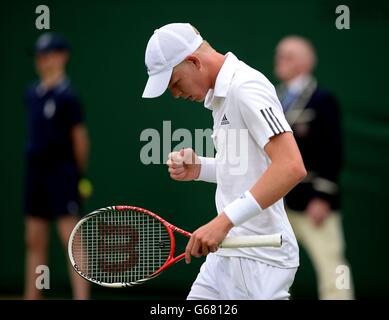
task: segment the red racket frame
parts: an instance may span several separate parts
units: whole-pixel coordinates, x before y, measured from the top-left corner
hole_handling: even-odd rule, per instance
[[[146,209],[138,207],[133,206],[119,205],[112,208],[119,211],[132,210],[144,213],[158,220],[164,225],[168,232],[171,241],[170,246],[170,251],[169,256],[165,263],[156,271],[151,275],[150,274],[150,278],[154,277],[158,275],[163,271],[170,267],[172,265],[181,260],[185,257],[185,253],[183,253],[175,257],[174,258],[175,248],[175,239],[174,232],[178,232],[186,237],[190,238],[192,234],[189,232],[177,227],[170,223],[165,220],[158,215]]]

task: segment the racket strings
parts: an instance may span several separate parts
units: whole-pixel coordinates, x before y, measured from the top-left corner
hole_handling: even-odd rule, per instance
[[[76,232],[72,245],[73,258],[80,272],[93,280],[108,283],[125,283],[130,284],[149,277],[165,263],[170,254],[170,235],[160,221],[146,214],[132,210],[126,210],[117,211],[112,209],[98,214],[85,221]]]

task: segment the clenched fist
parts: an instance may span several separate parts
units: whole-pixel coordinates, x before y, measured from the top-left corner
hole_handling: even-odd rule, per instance
[[[172,179],[179,181],[190,181],[198,178],[200,173],[201,164],[199,159],[195,152],[190,148],[185,148],[187,149],[182,149],[178,152],[171,152],[168,157],[167,166],[168,164],[168,170]]]

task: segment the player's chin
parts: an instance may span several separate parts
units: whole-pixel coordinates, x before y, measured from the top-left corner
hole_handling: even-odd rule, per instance
[[[199,96],[201,97],[196,97],[195,96],[194,101],[201,103],[204,102],[205,98],[205,96]]]

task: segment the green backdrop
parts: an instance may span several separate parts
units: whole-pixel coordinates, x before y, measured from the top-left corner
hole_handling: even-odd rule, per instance
[[[114,204],[134,204],[155,211],[185,229],[192,230],[206,222],[215,215],[214,196],[215,186],[204,183],[180,183],[171,181],[164,165],[143,165],[138,157],[145,142],[140,141],[140,133],[148,127],[162,131],[162,121],[171,119],[173,130],[177,128],[212,128],[211,113],[199,104],[174,100],[169,93],[156,100],[142,100],[141,95],[147,78],[144,62],[144,52],[148,39],[157,27],[173,22],[191,22],[216,49],[223,53],[232,51],[242,60],[261,71],[274,83],[273,68],[274,47],[284,35],[298,34],[311,38],[320,56],[316,74],[321,84],[336,93],[342,105],[346,153],[345,164],[342,178],[344,227],[347,244],[347,256],[351,264],[358,298],[383,297],[389,284],[386,268],[388,261],[385,241],[389,218],[387,182],[389,178],[389,113],[387,93],[389,5],[384,1],[276,1],[103,1],[15,1],[5,0],[0,5],[1,48],[0,53],[0,171],[0,295],[22,294],[24,275],[24,231],[22,205],[23,157],[25,137],[25,112],[22,101],[22,94],[27,84],[35,79],[33,57],[27,53],[42,31],[35,29],[35,7],[40,4],[48,4],[51,14],[51,31],[62,32],[73,46],[68,73],[84,102],[91,141],[91,155],[88,173],[94,184],[95,192],[84,208],[85,213],[93,209]],[[184,298],[203,259],[196,259],[193,264],[176,266],[157,279],[140,287],[121,290],[93,288],[94,297],[126,299]],[[51,289],[45,293],[49,296],[70,297],[65,256],[53,228],[52,245],[50,251]],[[294,299],[316,298],[315,273],[303,249],[300,268],[293,288]],[[347,4],[351,12],[351,30],[338,30],[335,26],[335,7],[340,4]],[[162,288],[168,288],[168,293],[160,295]]]

